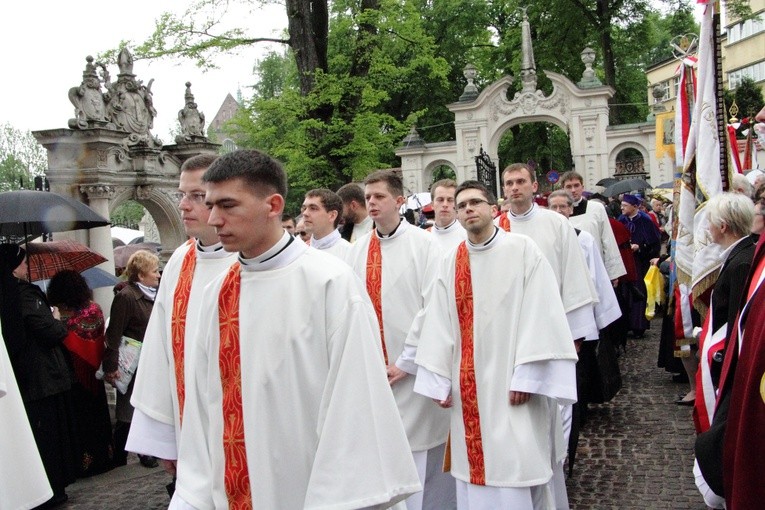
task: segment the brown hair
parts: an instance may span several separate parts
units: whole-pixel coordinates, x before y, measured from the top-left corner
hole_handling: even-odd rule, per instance
[[[502,173],[501,179],[504,186],[504,177],[506,173],[516,172],[518,171],[525,170],[528,174],[532,183],[537,181],[535,172],[530,169],[527,164],[523,163],[514,163],[505,168]]]
[[[403,183],[401,177],[391,170],[378,170],[367,176],[363,183],[367,185],[379,182],[384,182],[387,186],[391,194],[395,197],[403,196]]]

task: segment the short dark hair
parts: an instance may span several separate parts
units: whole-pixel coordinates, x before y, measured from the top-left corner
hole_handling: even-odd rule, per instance
[[[431,185],[430,190],[431,196],[435,191],[438,187],[450,188],[457,188],[457,182],[452,179],[442,179],[435,182]]]
[[[582,184],[584,184],[584,180],[583,176],[574,170],[570,170],[562,174],[560,178],[560,182],[561,186],[565,185],[567,181],[572,180],[578,180]]]
[[[291,215],[287,213],[283,213],[281,217],[281,222],[290,221],[292,221],[293,223],[297,223],[296,222],[295,218]]]
[[[349,183],[344,185],[337,190],[337,194],[341,199],[344,204],[348,204],[352,201],[356,201],[359,205],[365,205],[365,196],[363,188],[358,183]]]
[[[318,197],[322,205],[327,212],[336,211],[337,213],[334,223],[334,227],[337,228],[341,218],[343,210],[343,204],[342,200],[337,194],[326,188],[319,188],[317,189],[309,190],[305,196],[307,198],[312,197]]]
[[[537,181],[535,172],[531,170],[527,164],[523,163],[515,163],[510,165],[504,169],[501,175],[502,184],[504,185],[504,176],[506,173],[519,171],[524,170],[529,174],[532,183]]]
[[[393,171],[389,170],[379,170],[372,173],[365,178],[364,183],[365,186],[373,183],[382,182],[386,184],[390,193],[395,197],[403,196],[403,182],[401,177]]]
[[[92,292],[84,278],[80,273],[72,270],[62,270],[55,274],[49,283],[47,293],[50,303],[55,306],[63,305],[69,309],[79,310],[88,305],[92,298]]]
[[[462,192],[469,189],[475,189],[481,192],[490,205],[496,205],[496,198],[494,195],[485,185],[478,181],[472,180],[467,180],[462,183],[456,188],[455,195],[455,203],[458,195]]]
[[[218,157],[218,154],[199,154],[184,161],[180,168],[180,172],[200,170],[207,170]]]
[[[247,185],[257,192],[265,194],[276,193],[286,199],[288,188],[286,175],[280,163],[263,152],[256,150],[235,150],[216,159],[203,176],[202,181],[215,183],[228,181],[234,179],[240,179]],[[268,192],[262,189],[267,188]]]

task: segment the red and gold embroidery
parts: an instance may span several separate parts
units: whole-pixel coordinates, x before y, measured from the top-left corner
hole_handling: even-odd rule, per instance
[[[478,403],[474,361],[474,340],[473,336],[474,314],[474,307],[469,254],[465,241],[458,246],[455,268],[455,289],[457,309],[461,337],[460,390],[467,455],[470,473],[470,483],[478,485],[485,485],[485,468]]]
[[[366,269],[366,285],[367,291],[372,302],[378,319],[383,353],[386,367],[388,363],[387,350],[384,337],[384,332],[382,312],[382,300],[381,296],[382,280],[382,259],[380,241],[375,231],[371,236],[370,243],[368,249]]]
[[[179,407],[179,416],[182,422],[182,416],[185,397],[184,365],[185,337],[186,321],[191,289],[196,262],[196,256],[193,238],[186,243],[190,247],[184,256],[174,294],[171,327],[171,339],[175,370],[175,374]]]
[[[220,291],[218,304],[220,337],[219,354],[219,365],[222,389],[223,443],[225,462],[224,481],[230,510],[244,510],[252,508],[252,501],[245,443],[242,391],[240,345],[239,303],[241,283],[240,274],[240,264],[237,262],[231,266],[225,278]]]
[[[504,212],[500,214],[498,223],[500,228],[507,232],[511,232],[511,224],[507,212]]]

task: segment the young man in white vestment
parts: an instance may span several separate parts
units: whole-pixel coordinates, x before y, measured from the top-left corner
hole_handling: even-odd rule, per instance
[[[309,247],[283,230],[280,220],[287,190],[286,176],[279,162],[256,150],[238,150],[220,157],[204,174],[209,220],[227,251],[238,253],[238,261],[206,287],[201,307],[206,313],[193,340],[194,352],[185,402],[178,463],[178,478],[170,509],[336,509],[385,508],[421,489],[402,425],[386,377],[374,311],[360,281],[342,260]]]
[[[315,249],[322,250],[344,260],[351,246],[349,242],[342,238],[337,228],[340,220],[343,208],[342,200],[337,194],[328,189],[313,189],[306,193],[301,210],[306,230],[312,233],[308,244]]]
[[[414,376],[418,369],[414,362],[416,347],[404,345],[407,335],[421,325],[422,313],[440,256],[431,234],[410,224],[399,216],[399,210],[404,201],[402,179],[392,171],[379,171],[371,174],[365,179],[365,196],[368,212],[377,227],[353,244],[347,260],[366,287],[376,311],[379,323],[388,376],[406,431],[424,491],[409,498],[405,504],[409,510],[431,509],[436,510],[447,510],[454,507],[454,480],[441,469],[449,423],[447,412],[435,406],[426,398],[413,392]]]
[[[126,449],[141,454],[157,457],[168,472],[175,475],[183,405],[189,373],[191,349],[187,348],[199,327],[203,312],[201,304],[205,286],[222,273],[236,260],[236,255],[224,250],[213,227],[207,224],[209,213],[204,201],[206,191],[202,176],[218,155],[203,154],[189,158],[181,166],[178,190],[175,194],[186,234],[191,239],[175,250],[165,267],[146,332],[131,402],[135,409]]]
[[[343,207],[342,218],[344,223],[341,232],[342,237],[351,243],[355,242],[371,231],[373,227],[373,220],[368,214],[365,203],[364,190],[356,183],[348,183],[338,189],[337,193],[340,197],[343,203]]]
[[[576,399],[575,364],[577,357],[561,299],[549,289],[558,287],[553,271],[536,244],[526,236],[502,231],[491,223],[497,204],[493,194],[477,181],[466,181],[457,188],[456,201],[459,220],[467,231],[468,239],[443,260],[426,310],[418,343],[416,361],[419,367],[414,389],[451,411],[450,460],[452,474],[457,480],[458,509],[465,510],[511,509],[516,510],[547,509],[556,507],[550,482],[553,475],[554,453],[554,423],[550,418],[559,403],[572,404]]]
[[[573,171],[567,171],[561,177],[560,183],[564,190],[571,194],[573,201],[573,207],[569,220],[573,226],[592,235],[600,252],[610,280],[614,286],[620,277],[625,275],[626,271],[604,205],[596,200],[590,201],[583,197],[584,187],[584,180],[580,173]]]
[[[433,235],[435,240],[439,246],[442,254],[445,255],[452,249],[467,238],[465,230],[457,220],[456,213],[454,206],[454,194],[457,187],[457,183],[450,179],[442,179],[434,183],[431,187],[431,194],[435,217],[434,226],[428,229]]]
[[[526,235],[532,238],[552,267],[571,333],[578,351],[584,338],[598,336],[598,328],[594,318],[594,307],[598,300],[596,291],[590,278],[581,278],[589,273],[574,228],[565,218],[555,212],[539,207],[533,200],[538,188],[535,174],[526,164],[516,163],[508,166],[502,173],[503,192],[510,205],[509,211],[495,220],[496,224],[505,230]],[[572,409],[570,405],[563,405],[557,418],[561,420],[563,436],[555,443],[559,463],[555,470],[554,480],[557,508],[568,508],[563,468],[572,421]]]

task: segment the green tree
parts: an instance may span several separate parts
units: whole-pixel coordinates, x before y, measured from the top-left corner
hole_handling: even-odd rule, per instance
[[[744,77],[738,87],[732,91],[725,89],[724,94],[725,104],[727,109],[726,116],[731,115],[730,110],[735,101],[738,111],[736,115],[740,120],[746,117],[753,117],[762,107],[765,102],[761,88],[750,78]]]
[[[47,156],[45,150],[36,140],[29,131],[23,131],[15,128],[6,122],[0,128],[0,191],[8,191],[23,188],[32,189],[34,177],[45,173],[47,166]]]

